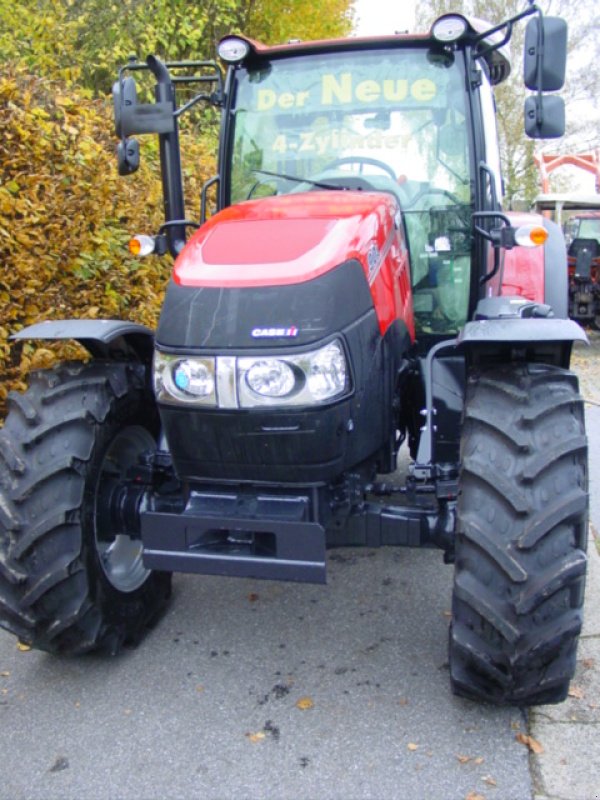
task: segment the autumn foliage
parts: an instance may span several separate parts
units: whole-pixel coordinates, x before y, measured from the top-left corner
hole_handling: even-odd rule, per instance
[[[213,58],[218,36],[237,28],[266,41],[344,35],[351,26],[351,0],[325,0],[320,6],[294,0],[284,9],[273,0],[216,0],[204,5],[183,0],[126,0],[118,5],[98,0],[40,0],[34,5],[28,0],[0,0],[0,361],[0,421],[4,416],[8,391],[24,388],[28,370],[48,366],[58,358],[85,355],[76,345],[10,341],[10,335],[31,324],[46,319],[77,318],[122,318],[155,326],[171,265],[168,258],[132,259],[125,245],[134,232],[155,233],[164,218],[156,137],[142,137],[142,168],[127,180],[117,175],[112,104],[107,93],[120,65],[134,49],[143,57],[151,51],[168,58]],[[204,124],[184,123],[181,139],[186,197],[192,200],[185,212],[197,220],[201,185],[215,170],[215,114],[209,111]]]
[[[152,327],[157,320],[164,287],[170,271],[170,260],[153,257],[139,261],[130,257],[126,246],[132,231],[155,231],[162,221],[162,198],[154,143],[148,141],[141,170],[130,180],[117,175],[112,116],[107,101],[86,99],[71,88],[67,94],[61,83],[32,77],[15,69],[0,79],[0,152],[1,174],[0,197],[0,367],[0,403],[4,404],[9,389],[23,387],[24,377],[31,367],[46,366],[55,359],[57,348],[62,356],[75,351],[36,343],[10,344],[9,334],[37,321],[56,318],[129,318]],[[194,155],[195,170],[187,172],[187,189],[197,197],[203,180],[214,170],[214,158],[205,145],[188,134],[185,148]]]

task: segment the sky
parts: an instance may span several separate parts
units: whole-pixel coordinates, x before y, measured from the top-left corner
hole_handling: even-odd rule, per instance
[[[414,30],[414,18],[415,0],[356,0],[355,4],[357,24],[354,35],[373,35],[392,34],[397,31]]]

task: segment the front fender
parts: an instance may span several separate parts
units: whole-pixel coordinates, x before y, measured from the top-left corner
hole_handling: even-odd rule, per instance
[[[541,361],[563,367],[568,368],[573,343],[578,341],[589,344],[588,338],[582,328],[574,320],[555,318],[525,318],[513,317],[477,320],[467,323],[458,336],[456,343],[463,346],[471,363],[482,363],[496,361]]]
[[[40,339],[45,340],[76,340],[95,358],[115,360],[133,360],[147,364],[151,363],[154,346],[154,332],[142,325],[122,320],[57,320],[42,322],[29,326],[10,337],[14,340]]]

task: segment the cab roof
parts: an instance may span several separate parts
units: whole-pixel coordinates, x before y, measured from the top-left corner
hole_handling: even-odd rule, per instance
[[[396,47],[407,47],[413,44],[419,46],[440,44],[428,33],[396,33],[390,35],[354,37],[309,41],[291,40],[286,43],[268,45],[241,34],[229,34],[223,39],[238,38],[249,44],[250,49],[249,58],[266,59],[317,54],[341,51],[385,49]],[[502,36],[497,33],[493,33],[480,41],[483,48],[483,58],[488,66],[491,83],[495,85],[506,79],[510,73],[511,68],[507,48],[497,45]],[[491,28],[490,24],[477,18],[466,18],[469,26],[469,34],[466,38],[467,41]]]

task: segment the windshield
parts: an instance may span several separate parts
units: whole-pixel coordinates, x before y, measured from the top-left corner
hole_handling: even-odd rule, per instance
[[[600,245],[600,216],[596,218],[583,218],[580,220],[579,229],[577,234],[578,238],[596,239]]]
[[[412,49],[398,49],[321,54],[278,59],[253,70],[238,70],[236,77],[230,198],[233,203],[269,195],[340,187],[393,193],[403,212],[411,260],[411,270],[418,329],[428,332],[455,332],[466,320],[469,298],[471,181],[462,62],[451,53]]]

